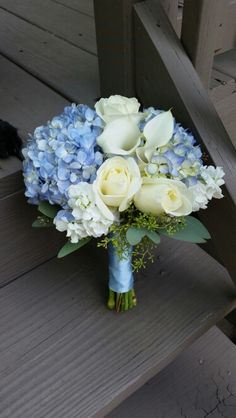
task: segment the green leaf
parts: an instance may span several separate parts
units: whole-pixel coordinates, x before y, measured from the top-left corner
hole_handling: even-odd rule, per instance
[[[32,223],[32,227],[39,228],[52,227],[53,225],[52,221],[49,218],[45,217],[39,217]]]
[[[187,216],[185,219],[188,226],[192,228],[190,229],[196,233],[196,234],[205,239],[210,239],[211,237],[208,231],[204,225],[196,218],[192,216]]]
[[[160,230],[160,233],[171,238],[175,239],[189,242],[194,243],[204,243],[206,242],[205,239],[204,239],[192,231],[190,227],[187,225],[185,228],[172,234],[170,234],[166,231],[163,229],[164,230]]]
[[[160,237],[160,235],[154,231],[152,231],[146,230],[146,236],[156,244],[159,244],[161,240]]]
[[[40,203],[38,207],[38,211],[45,215],[46,216],[50,218],[54,218],[59,210],[61,209],[60,206],[56,205],[52,205],[49,203],[45,201],[44,201]]]
[[[73,252],[77,250],[86,244],[91,240],[91,237],[86,238],[82,239],[79,242],[74,244],[69,241],[62,247],[57,256],[58,258],[62,258]]]
[[[126,238],[130,245],[137,245],[142,239],[145,235],[146,233],[144,229],[140,228],[132,228],[132,227],[128,229],[126,233]]]

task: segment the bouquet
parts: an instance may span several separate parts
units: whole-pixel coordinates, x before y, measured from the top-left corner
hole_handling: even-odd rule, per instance
[[[197,243],[204,243],[210,236],[203,224],[196,217],[189,214],[206,208],[210,199],[223,197],[221,189],[224,173],[222,168],[204,165],[205,158],[191,133],[175,121],[170,110],[166,111],[158,110],[151,107],[141,110],[137,99],[115,95],[98,100],[94,109],[82,104],[67,106],[61,115],[55,117],[45,126],[37,127],[23,152],[24,157],[23,170],[26,192],[29,203],[38,205],[39,215],[32,226],[39,227],[54,226],[58,231],[65,232],[68,240],[60,251],[57,257],[62,257],[78,249],[94,238],[98,238],[98,246],[108,249],[109,271],[109,287],[108,308],[120,311],[126,311],[137,304],[134,288],[133,272],[145,267],[148,261],[153,261],[153,248],[160,243],[161,236]]]

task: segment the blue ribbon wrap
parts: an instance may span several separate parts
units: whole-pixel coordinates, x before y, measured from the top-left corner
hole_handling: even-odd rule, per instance
[[[130,247],[124,255],[124,258],[120,258],[117,254],[115,249],[111,242],[109,243],[108,248],[109,273],[109,288],[115,292],[120,293],[126,293],[134,287],[134,281],[132,269],[132,247]]]

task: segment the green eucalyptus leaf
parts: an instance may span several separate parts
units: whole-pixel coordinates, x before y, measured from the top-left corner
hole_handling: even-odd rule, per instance
[[[32,224],[32,227],[39,228],[52,227],[53,225],[52,220],[48,218],[43,216],[39,216]]]
[[[145,235],[146,233],[144,229],[140,228],[134,228],[132,227],[128,229],[126,233],[126,238],[130,245],[137,245],[142,239]]]
[[[192,216],[187,216],[185,219],[187,224],[191,229],[193,231],[202,238],[206,239],[210,239],[211,237],[208,231],[204,225],[196,218]]]
[[[69,241],[62,247],[57,256],[58,258],[62,258],[77,250],[86,244],[91,240],[91,237],[81,239],[78,243],[72,243]]]
[[[45,201],[44,201],[40,203],[38,207],[38,211],[45,215],[46,216],[53,219],[56,215],[59,210],[61,209],[60,206],[56,205],[52,205],[49,203]]]
[[[146,230],[146,236],[156,244],[159,244],[161,240],[160,235],[154,231],[152,231]]]
[[[172,234],[170,234],[164,229],[160,230],[160,233],[174,239],[185,241],[193,243],[204,243],[206,242],[205,239],[204,239],[197,234],[187,225],[186,227]]]

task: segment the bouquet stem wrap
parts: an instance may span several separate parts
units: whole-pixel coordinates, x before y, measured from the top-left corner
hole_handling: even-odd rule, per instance
[[[132,246],[129,247],[121,257],[117,253],[115,248],[110,241],[108,248],[109,274],[109,292],[108,307],[111,309],[116,309],[118,313],[120,311],[125,311],[132,308],[136,305],[136,300],[134,290],[134,279],[132,269]]]

